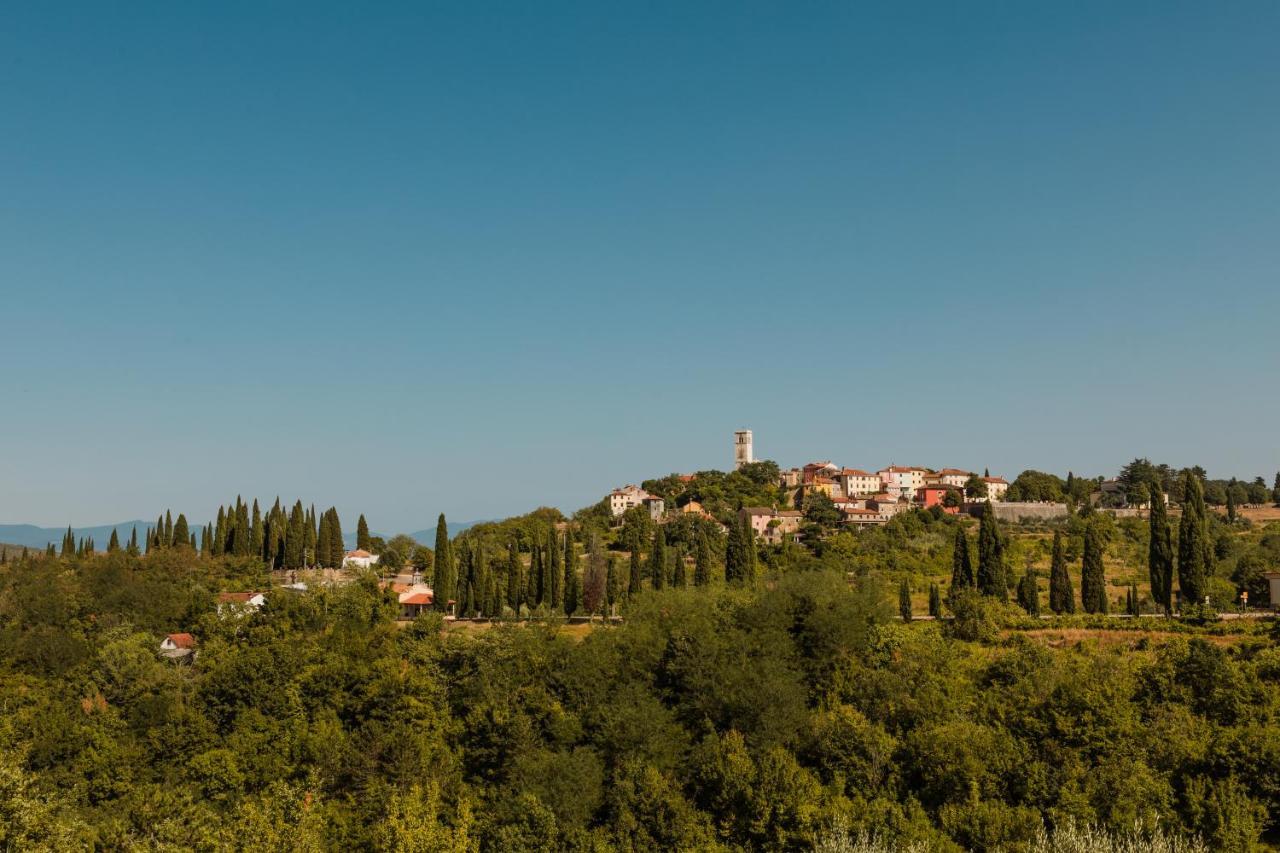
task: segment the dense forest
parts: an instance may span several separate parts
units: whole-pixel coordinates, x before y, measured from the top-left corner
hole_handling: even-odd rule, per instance
[[[933,510],[904,512],[880,529],[841,531],[821,502],[805,503],[805,541],[764,547],[728,507],[785,501],[766,464],[746,472],[649,481],[646,487],[711,509],[657,524],[642,507],[615,519],[597,505],[568,517],[549,507],[450,536],[442,516],[433,548],[402,535],[381,541],[359,517],[356,544],[384,556],[383,572],[319,573],[342,563],[342,524],[336,512],[235,501],[202,530],[166,512],[152,528],[100,551],[68,533],[60,548],[0,558],[0,849],[534,851],[571,850],[1269,850],[1280,808],[1280,632],[1273,619],[1220,620],[1243,588],[1265,601],[1264,573],[1280,563],[1280,527],[1206,510],[1204,481],[1191,471],[1177,476],[1178,511],[1119,518],[1084,504],[1062,523],[1010,525]],[[387,573],[417,572],[435,586],[437,609],[405,620]],[[261,609],[228,604],[218,593],[267,590]],[[188,634],[192,655],[163,654],[162,638]],[[307,567],[308,590],[282,585]],[[1148,498],[1166,484],[1145,475]]]

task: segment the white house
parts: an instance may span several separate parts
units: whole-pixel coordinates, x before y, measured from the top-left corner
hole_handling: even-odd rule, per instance
[[[343,568],[367,568],[378,563],[380,557],[362,549],[355,549],[346,553],[343,560]]]
[[[835,478],[839,483],[844,496],[848,498],[879,493],[883,485],[878,475],[857,469],[845,468]]]
[[[621,516],[630,509],[652,499],[648,492],[637,486],[629,484],[620,488],[615,489],[609,494],[610,510],[614,517]]]

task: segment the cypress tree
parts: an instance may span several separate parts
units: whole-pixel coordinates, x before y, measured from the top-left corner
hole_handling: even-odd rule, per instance
[[[1183,606],[1200,604],[1207,592],[1207,580],[1209,576],[1209,546],[1206,523],[1206,513],[1202,486],[1199,478],[1188,470],[1183,474],[1182,485],[1183,494],[1182,515],[1179,528],[1178,559],[1177,571]]]
[[[899,591],[899,609],[900,615],[903,621],[909,624],[913,619],[912,608],[911,592],[908,580],[904,577],[900,582]]]
[[[1067,566],[1061,530],[1055,530],[1050,575],[1049,601],[1050,609],[1054,614],[1071,614],[1075,612],[1075,597]]]
[[[261,556],[263,552],[263,547],[265,535],[265,530],[261,511],[256,497],[252,505],[249,542],[249,554]]]
[[[1131,583],[1127,591],[1127,611],[1130,616],[1137,617],[1139,614],[1139,599],[1136,584]]]
[[[170,511],[166,510],[164,518],[164,527],[161,542],[161,547],[172,547],[175,543],[175,533],[174,522]],[[185,541],[186,537],[184,536],[181,541]]]
[[[660,526],[656,526],[652,548],[649,557],[648,572],[652,588],[656,590],[661,589],[666,585],[667,561],[664,530]]]
[[[341,568],[345,557],[345,548],[340,518],[335,506],[329,509],[330,516],[329,527],[330,540],[329,545],[329,554],[334,568]]]
[[[1237,520],[1238,514],[1235,497],[1235,483],[1234,478],[1226,490],[1226,513],[1228,522],[1234,524]]]
[[[755,586],[758,574],[758,556],[754,530],[745,515],[741,522],[741,533],[744,552],[744,564],[743,583],[747,586]]]
[[[357,525],[357,537],[356,548],[362,550],[368,551],[370,547],[370,536],[369,529],[365,517],[362,513],[359,517]],[[439,533],[437,533],[437,548],[439,539]]]
[[[642,569],[641,554],[637,543],[633,543],[630,553],[630,560],[628,584],[628,598],[633,597],[641,591]]]
[[[304,567],[306,535],[306,525],[305,512],[299,499],[291,511],[285,537],[284,560],[284,567],[288,569],[295,569]]]
[[[931,583],[929,589],[929,600],[928,609],[929,615],[936,619],[941,617],[942,613],[942,603],[940,590],[936,583]]]
[[[46,558],[57,558],[57,555],[55,547],[52,542],[49,542],[47,546],[45,554]]]
[[[551,534],[552,543],[549,564],[550,569],[549,580],[549,593],[550,607],[555,611],[562,607],[567,574],[569,570],[569,563],[571,556],[576,553],[571,530],[567,526],[563,540],[563,555],[556,546],[556,534],[553,527]]]
[[[968,538],[962,526],[957,524],[954,538],[953,547],[952,574],[950,590],[950,595],[954,596],[961,591],[973,588],[975,583]]]
[[[445,515],[441,513],[438,517],[435,539],[433,581],[433,588],[435,607],[438,611],[447,612],[449,600],[455,597],[455,581],[451,548]]]
[[[1168,519],[1167,509],[1160,489],[1153,482],[1149,487],[1151,506],[1149,514],[1149,575],[1152,597],[1155,603],[1169,616],[1172,612],[1172,584],[1174,568],[1174,553],[1171,528]]]
[[[558,555],[561,546],[554,528],[550,532],[545,551],[541,558],[540,567],[539,590],[539,603],[551,609],[553,605],[553,598],[555,591],[553,576],[560,560]]]
[[[683,551],[679,548],[675,548],[674,554],[673,586],[677,588],[687,588],[688,584],[686,561]]]
[[[64,535],[61,552],[61,556],[68,557],[72,555],[76,549],[76,541],[74,535],[69,525],[67,531]]]
[[[470,616],[470,550],[465,539],[459,539],[456,559],[455,604],[455,615],[459,618],[465,618]]]
[[[567,529],[565,535],[565,552],[563,580],[561,593],[563,610],[566,615],[571,615],[587,603],[584,598],[584,584],[580,574],[578,552],[571,530]],[[596,552],[591,556],[588,567],[588,574],[603,569],[602,560],[597,539],[594,535],[591,543]],[[588,581],[594,582],[594,578],[588,577]],[[599,580],[603,580],[602,573]]]
[[[1084,548],[1082,569],[1081,596],[1083,608],[1087,613],[1106,613],[1108,609],[1103,562],[1104,539],[1096,515],[1087,522],[1084,537]]]
[[[522,603],[523,581],[523,569],[516,540],[512,540],[508,545],[506,603],[518,616],[520,607]]]
[[[482,615],[490,615],[485,609],[484,597],[488,589],[488,567],[482,541],[477,540],[471,551],[472,570],[470,574],[470,578],[472,589],[470,605],[472,611]]]
[[[121,549],[117,532],[113,527],[109,540],[107,549],[108,553],[114,553]]]
[[[223,553],[224,547],[226,540],[226,518],[223,506],[219,506],[216,521],[216,526],[214,530],[213,551],[213,555],[219,555]]]
[[[609,554],[607,560],[605,592],[607,611],[607,615],[612,615],[613,608],[618,604],[620,590],[620,582],[618,574],[617,559],[616,554]]]
[[[138,556],[140,552],[139,551],[138,538],[136,525],[133,525],[130,541],[128,548],[128,553],[133,556]]]
[[[1017,589],[1017,599],[1019,604],[1030,616],[1039,616],[1040,612],[1038,592],[1038,575],[1034,568],[1028,568],[1021,579]]]
[[[701,529],[698,535],[694,574],[694,585],[700,587],[704,587],[710,585],[711,575],[711,546],[705,529]]]
[[[184,514],[180,513],[173,527],[173,544],[176,546],[185,546],[189,545],[191,536],[187,520]]]
[[[978,542],[979,561],[977,575],[977,585],[982,594],[993,597],[1003,601],[1007,601],[1007,584],[1003,556],[1003,548],[995,515],[994,501],[985,505],[980,522]]]
[[[307,565],[313,565],[317,563],[317,544],[318,536],[316,528],[316,515],[313,503],[308,510],[305,521],[304,534],[304,559]],[[247,533],[247,524],[241,529]]]
[[[329,546],[331,539],[329,527],[329,516],[327,512],[322,514],[319,520],[319,527],[316,540],[315,562],[322,567],[329,567],[331,563],[331,557],[329,551]]]

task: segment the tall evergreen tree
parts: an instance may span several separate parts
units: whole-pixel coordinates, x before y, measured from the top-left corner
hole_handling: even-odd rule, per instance
[[[250,523],[249,554],[262,556],[265,536],[265,529],[262,515],[257,498],[253,502]]]
[[[745,559],[744,563],[743,584],[749,587],[754,586],[757,580],[758,572],[758,556],[755,531],[746,517],[744,516],[741,522],[742,538]]]
[[[576,549],[571,528],[566,528],[563,540],[563,553],[555,547],[556,534],[553,527],[551,534],[552,544],[549,563],[550,569],[549,605],[554,611],[562,608],[567,574],[569,570],[569,563],[571,556],[576,554]]]
[[[507,572],[506,579],[506,605],[512,609],[518,617],[522,602],[523,584],[523,568],[517,542],[513,539],[508,546]]]
[[[291,511],[285,540],[284,559],[284,567],[288,569],[296,569],[304,567],[306,536],[306,518],[302,503],[298,500]]]
[[[554,527],[549,533],[549,539],[540,563],[539,594],[539,603],[549,609],[553,607],[554,594],[557,586],[553,580],[553,576],[561,561],[559,556],[561,545]]]
[[[109,540],[107,549],[108,553],[114,553],[120,550],[120,545],[117,532],[113,527]]]
[[[686,588],[688,584],[687,570],[685,556],[682,549],[678,547],[673,549],[674,567],[672,574],[672,585],[677,588]]]
[[[215,556],[223,553],[227,535],[226,528],[226,518],[224,508],[219,506],[216,519],[216,525],[214,531],[213,549],[212,552]]]
[[[635,597],[641,590],[641,583],[643,573],[641,555],[639,548],[638,543],[632,543],[632,547],[630,551],[630,559],[628,583],[628,598]]]
[[[929,602],[928,609],[929,615],[937,619],[942,616],[942,600],[940,590],[936,583],[931,583],[929,590]]]
[[[316,544],[315,563],[323,568],[331,565],[331,557],[329,551],[331,536],[329,528],[330,515],[326,512],[320,515]]]
[[[1183,503],[1179,531],[1177,571],[1183,606],[1199,605],[1207,594],[1210,571],[1210,546],[1208,538],[1204,495],[1200,478],[1188,470],[1182,477]]]
[[[1128,589],[1127,596],[1127,611],[1130,616],[1136,617],[1140,615],[1139,610],[1139,598],[1136,584],[1131,583]]]
[[[189,545],[191,536],[187,520],[184,514],[180,513],[176,521],[173,526],[173,542],[174,546],[185,546]]]
[[[1089,518],[1085,528],[1081,586],[1081,598],[1083,609],[1088,613],[1106,613],[1108,609],[1103,560],[1103,555],[1105,543],[1102,530],[1098,522],[1098,516]]]
[[[1050,610],[1056,614],[1071,614],[1075,612],[1075,596],[1067,565],[1061,529],[1056,531],[1054,536],[1049,585],[1049,598]]]
[[[909,624],[913,619],[911,592],[908,580],[904,577],[900,582],[899,591],[899,612],[901,617],[904,622]]]
[[[1238,513],[1235,496],[1236,490],[1235,488],[1236,484],[1234,480],[1226,487],[1226,515],[1229,523],[1234,524],[1238,518]]]
[[[1149,550],[1148,557],[1151,592],[1154,602],[1169,616],[1172,612],[1172,591],[1174,567],[1174,550],[1172,540],[1172,534],[1162,490],[1153,482],[1149,487],[1150,510],[1149,515]]]
[[[314,503],[308,509],[305,519],[304,559],[307,565],[315,565],[317,553],[316,549],[318,537],[316,526],[317,522]],[[243,529],[247,532],[247,524]]]
[[[448,612],[448,602],[455,597],[455,578],[452,553],[445,515],[441,513],[438,517],[435,539],[434,560],[433,591],[436,610]]]
[[[605,593],[606,597],[606,615],[612,615],[614,607],[619,603],[620,584],[617,555],[610,553],[607,558]]]
[[[1030,616],[1039,616],[1040,612],[1038,588],[1038,574],[1034,568],[1028,568],[1021,579],[1017,589],[1017,599],[1019,604]]]
[[[1007,601],[1007,583],[1003,552],[1003,545],[995,515],[994,502],[989,502],[984,508],[979,526],[977,586],[982,594],[993,597],[1003,601]]]
[[[968,538],[962,525],[957,524],[953,544],[952,573],[950,591],[950,595],[954,596],[960,592],[974,587],[975,581]]]
[[[340,518],[335,506],[329,509],[330,516],[329,527],[329,553],[334,568],[341,568],[345,557],[345,546]]]
[[[710,543],[705,528],[698,532],[694,574],[694,586],[703,587],[708,586],[711,581],[711,564],[712,560]]]
[[[128,553],[133,556],[139,556],[139,549],[137,529],[135,524],[132,529],[131,537],[128,547]]]
[[[647,571],[653,589],[658,590],[666,586],[667,566],[667,558],[664,532],[661,526],[656,526],[652,547],[649,556]]]
[[[45,554],[46,558],[56,558],[57,556],[56,550],[54,544],[50,541],[47,546]]]
[[[562,598],[561,604],[566,615],[571,615],[587,604],[584,600],[585,584],[580,573],[578,552],[571,528],[567,529],[565,535],[565,554],[561,594]],[[603,571],[602,554],[599,550],[598,538],[593,535],[592,543],[597,552],[587,566],[588,573],[598,569],[601,573],[598,580],[603,581]]]
[[[175,532],[173,519],[170,511],[166,510],[164,518],[164,526],[161,543],[161,547],[172,547],[175,543]],[[184,535],[183,542],[187,538]]]
[[[604,548],[600,547],[600,536],[594,532],[591,536],[591,544],[586,563],[586,572],[582,577],[581,587],[576,587],[573,592],[579,606],[590,616],[604,612],[608,596],[608,568],[604,559]],[[566,613],[568,608],[566,596]]]
[[[69,526],[63,538],[61,556],[66,557],[72,556],[75,552],[76,548],[76,540],[71,527]]]
[[[357,537],[356,548],[362,550],[368,551],[371,546],[369,529],[365,517],[362,513],[358,518],[357,527]],[[439,532],[437,532],[437,547],[439,547]]]

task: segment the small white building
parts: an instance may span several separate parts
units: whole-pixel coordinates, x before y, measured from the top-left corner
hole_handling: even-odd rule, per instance
[[[963,488],[973,474],[966,470],[951,468],[944,468],[926,477],[926,485],[943,485]]]
[[[189,658],[194,654],[195,646],[195,638],[189,633],[170,633],[162,640],[159,647],[161,655],[172,660],[178,660]]]
[[[356,549],[347,552],[344,557],[343,562],[343,568],[368,568],[378,563],[380,557],[362,549]]]

